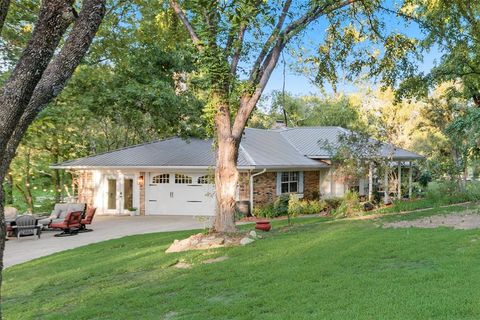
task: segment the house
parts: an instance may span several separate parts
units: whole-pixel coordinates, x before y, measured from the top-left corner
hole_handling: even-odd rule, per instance
[[[215,152],[211,141],[192,138],[186,140],[176,137],[133,146],[53,165],[52,168],[72,170],[77,177],[78,189],[78,201],[86,202],[97,207],[100,214],[124,214],[137,207],[139,215],[214,215],[216,202],[213,178],[215,163]],[[237,191],[237,201],[248,201],[251,208],[271,202],[284,193],[298,193],[300,197],[310,199],[343,195],[346,190],[345,182],[332,165],[332,154],[324,145],[325,140],[336,146],[341,136],[351,132],[341,127],[299,127],[270,130],[246,128],[239,148],[238,167],[240,175]],[[423,157],[419,155],[384,143],[380,152],[382,156],[398,163],[399,172],[409,164],[409,182],[411,183],[411,162]],[[361,195],[372,194],[373,174],[371,169],[367,177],[358,181],[356,188]]]

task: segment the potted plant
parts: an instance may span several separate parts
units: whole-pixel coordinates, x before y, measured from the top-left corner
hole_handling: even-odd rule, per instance
[[[132,216],[136,216],[137,214],[137,208],[133,207],[127,209],[129,212],[131,217]]]

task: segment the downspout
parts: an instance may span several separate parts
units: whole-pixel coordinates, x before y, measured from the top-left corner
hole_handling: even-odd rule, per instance
[[[250,175],[249,183],[250,199],[250,212],[253,217],[253,179],[254,177],[265,173],[267,169],[263,169],[262,171],[257,173],[253,174]]]

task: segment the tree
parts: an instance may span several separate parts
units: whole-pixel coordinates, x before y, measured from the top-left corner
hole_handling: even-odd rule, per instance
[[[0,152],[1,156],[0,171],[0,181],[4,180],[12,159],[24,133],[41,109],[59,94],[77,66],[86,53],[105,14],[105,0],[84,0],[80,13],[76,12],[73,6],[73,1],[51,0],[44,0],[40,7],[37,20],[29,41],[10,74],[4,82],[0,92]],[[0,261],[3,268],[3,254],[5,242],[4,194],[2,185],[0,188]],[[72,23],[73,24],[62,46],[59,45],[67,30]]]
[[[430,72],[413,74],[404,81],[398,91],[398,96],[411,96],[424,97],[428,96],[429,90],[445,82],[454,81],[460,81],[464,85],[458,88],[465,99],[469,100],[480,108],[480,20],[479,16],[480,6],[479,1],[461,0],[430,0],[426,1],[420,0],[408,0],[408,10],[403,13],[409,18],[419,22],[426,32],[426,36],[420,43],[421,47],[427,51],[431,49],[438,50],[442,53],[440,60]]]
[[[395,65],[395,61],[403,61],[408,52],[415,49],[414,42],[404,36],[396,34],[386,36],[382,35],[383,24],[377,18],[376,12],[381,9],[380,1],[334,0],[295,2],[291,0],[266,2],[257,0],[231,1],[186,1],[182,6],[178,1],[170,0],[170,5],[184,25],[199,53],[199,63],[201,70],[208,78],[210,86],[208,110],[214,119],[217,150],[215,176],[217,208],[214,230],[221,232],[234,231],[235,192],[238,178],[238,172],[236,167],[239,146],[245,126],[263,91],[285,47],[310,26],[321,19],[328,24],[327,31],[318,52],[319,58],[315,61],[319,71],[318,80],[335,80],[336,65],[345,66],[350,63],[353,75],[361,72],[367,66],[376,66],[372,70],[375,75],[380,75],[382,71]],[[385,44],[385,55],[368,53],[369,45],[359,48],[360,54],[352,58],[351,52],[359,43],[372,43],[381,42]],[[390,79],[394,78],[397,74],[390,72]]]

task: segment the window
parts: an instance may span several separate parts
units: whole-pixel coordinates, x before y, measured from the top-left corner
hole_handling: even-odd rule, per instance
[[[175,183],[178,184],[192,184],[192,177],[182,174],[175,174]]]
[[[295,193],[299,191],[299,173],[297,172],[282,172],[281,177],[281,193]]]
[[[197,182],[199,184],[213,184],[214,182],[214,180],[212,176],[210,175],[206,175],[204,176],[198,177]]]
[[[160,184],[169,183],[169,174],[159,174],[161,175],[157,175],[152,178],[152,184]]]

